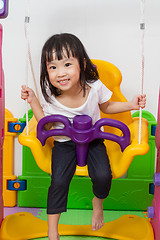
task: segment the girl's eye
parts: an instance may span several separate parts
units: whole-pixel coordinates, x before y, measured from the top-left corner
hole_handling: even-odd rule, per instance
[[[66,63],[65,66],[67,67],[71,65],[70,63]]]
[[[54,66],[50,66],[50,69],[56,69],[56,67]]]

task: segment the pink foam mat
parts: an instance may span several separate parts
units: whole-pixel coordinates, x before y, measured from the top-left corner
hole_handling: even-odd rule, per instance
[[[8,214],[9,215],[19,212],[27,212],[31,213],[35,216],[38,216],[39,215],[41,211],[40,208],[29,208],[15,207],[4,207],[4,214],[3,214],[5,218]]]

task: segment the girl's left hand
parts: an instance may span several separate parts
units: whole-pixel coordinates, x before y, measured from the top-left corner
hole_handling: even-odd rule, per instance
[[[145,107],[146,103],[146,94],[140,94],[142,95],[137,95],[133,98],[131,102],[132,102],[133,106],[132,110],[139,110],[141,107],[143,109]]]

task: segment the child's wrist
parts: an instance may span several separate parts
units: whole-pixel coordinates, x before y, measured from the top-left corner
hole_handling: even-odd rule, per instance
[[[131,111],[134,110],[134,105],[132,101],[129,101],[128,104],[128,108],[129,110],[127,111]]]
[[[36,104],[37,100],[37,97],[35,96],[34,95],[31,99],[30,103],[29,101],[30,105],[32,105]]]

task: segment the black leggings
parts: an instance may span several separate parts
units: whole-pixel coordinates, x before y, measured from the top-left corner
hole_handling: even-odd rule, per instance
[[[76,168],[77,161],[76,156],[76,145],[73,141],[61,142],[56,142],[55,140],[54,145],[52,152],[52,170],[51,185],[48,192],[47,210],[47,214],[55,214],[65,212],[67,208],[67,202],[69,187],[72,178],[75,172]],[[96,197],[102,199],[106,198],[108,195],[110,190],[112,177],[109,161],[105,146],[102,139],[98,139],[89,143],[87,162],[89,175],[93,184],[93,192]]]

